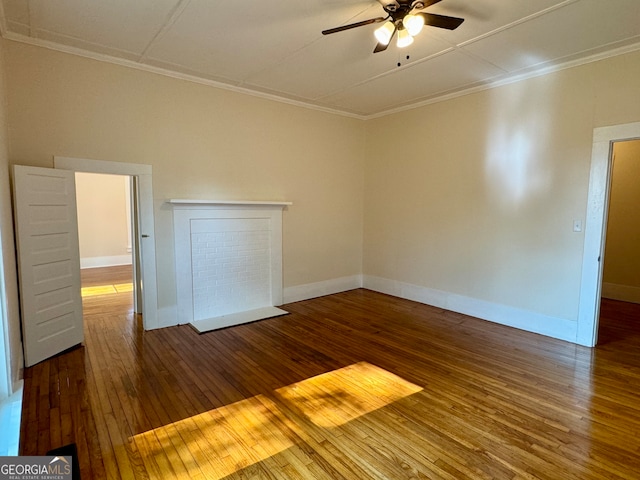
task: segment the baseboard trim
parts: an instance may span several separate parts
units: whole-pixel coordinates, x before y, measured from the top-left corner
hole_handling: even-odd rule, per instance
[[[576,343],[577,321],[547,316],[539,313],[429,288],[398,281],[367,275],[355,275],[323,281],[283,288],[283,304],[296,302],[356,289],[363,288],[429,305],[515,328],[570,342]],[[177,305],[158,309],[158,328],[178,325]]]
[[[289,287],[285,287],[283,293],[284,304],[296,302],[355,289],[362,287],[362,275],[356,275],[344,277],[318,282]]]
[[[283,291],[283,304],[290,303],[342,292],[355,289],[362,287],[362,275],[353,275],[324,281],[284,288]],[[148,329],[171,327],[180,324],[178,316],[178,305],[172,305],[166,307],[158,308],[158,322],[157,326],[152,326]]]
[[[179,325],[178,316],[177,305],[173,305],[165,307],[159,307],[157,310],[157,326],[150,326],[148,329],[162,328]]]
[[[128,265],[132,264],[132,255],[119,255],[117,256],[87,257],[80,259],[80,265],[81,269],[90,268],[96,268],[114,266],[124,265]]]
[[[504,325],[566,341],[576,343],[577,327],[577,321],[547,316],[542,314],[482,300],[411,284],[369,275],[363,275],[363,287],[375,291],[429,305]]]
[[[602,297],[610,299],[640,304],[640,287],[608,283],[602,283]]]

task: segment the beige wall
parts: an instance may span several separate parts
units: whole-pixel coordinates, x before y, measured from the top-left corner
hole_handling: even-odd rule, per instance
[[[539,314],[544,321],[577,320],[584,234],[573,232],[573,220],[585,220],[593,131],[595,127],[640,121],[640,53],[636,52],[454,99],[367,122],[367,158],[365,184],[364,274],[436,291]]]
[[[4,300],[6,308],[4,312],[6,316],[6,333],[8,341],[10,364],[10,380],[14,387],[19,379],[22,366],[22,353],[17,280],[17,274],[15,258],[11,199],[9,175],[7,120],[5,71],[3,67],[6,54],[4,44],[0,41],[0,237],[1,241],[3,270],[0,275],[4,281],[0,281],[0,288],[4,288],[0,294],[0,298]]]
[[[359,274],[498,306],[512,307],[526,327],[530,317],[574,324],[577,317],[584,233],[571,230],[575,219],[584,221],[594,127],[640,121],[640,52],[632,53],[366,122],[314,111],[4,40],[5,46],[11,162],[50,167],[54,155],[151,164],[153,168],[160,308],[176,305],[172,217],[167,198],[266,199],[294,201],[284,213],[284,285],[290,287]]]
[[[152,164],[160,309],[176,304],[172,220],[172,212],[164,200],[172,198],[293,201],[294,205],[285,210],[283,218],[283,238],[284,286],[289,287],[360,274],[362,251],[364,123],[360,121],[201,85],[5,40],[10,128],[10,162],[51,168],[53,155],[147,164]]]
[[[128,177],[113,175],[106,175],[77,172],[76,177],[76,188],[79,242],[81,265],[88,266],[105,266],[117,264],[130,263],[131,254],[126,250],[130,245],[127,214],[127,193],[128,183],[124,183]],[[122,258],[129,256],[126,260]]]
[[[619,142],[614,144],[614,153],[615,157],[612,176],[607,227],[603,283],[603,296],[624,300],[640,302],[640,139],[635,141]]]

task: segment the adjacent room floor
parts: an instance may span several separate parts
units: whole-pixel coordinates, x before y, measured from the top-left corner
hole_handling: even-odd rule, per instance
[[[411,478],[476,479],[541,479],[640,478],[640,306],[604,300],[600,347],[590,349],[362,289],[286,305],[289,315],[199,335],[187,325],[143,332],[140,318],[131,312],[131,292],[120,293],[114,279],[114,291],[105,294],[107,308],[97,309],[98,296],[85,297],[86,344],[26,370],[21,446],[21,455],[36,455],[69,443],[76,443],[83,478],[145,478],[392,479]]]

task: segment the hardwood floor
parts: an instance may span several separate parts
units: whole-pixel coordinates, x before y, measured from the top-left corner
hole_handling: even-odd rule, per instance
[[[83,308],[85,322],[90,321],[96,315],[103,315],[109,313],[118,314],[131,313],[133,309],[133,270],[131,264],[112,267],[81,269],[81,277]]]
[[[21,446],[21,455],[43,454],[49,449],[76,441],[83,478],[319,479],[553,479],[640,478],[640,305],[603,301],[602,344],[594,350],[474,319],[457,314],[361,289],[284,306],[290,315],[199,335],[187,325],[145,332],[122,294],[121,312],[99,313],[92,309],[86,320],[86,344],[26,370]]]
[[[89,268],[81,270],[81,283],[83,288],[87,288],[108,285],[114,285],[132,283],[133,273],[133,269],[132,265],[120,265],[118,266],[99,268]]]

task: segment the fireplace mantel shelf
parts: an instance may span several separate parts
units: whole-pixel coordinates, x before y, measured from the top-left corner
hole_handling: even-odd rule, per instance
[[[207,205],[218,206],[216,205],[225,206],[266,206],[283,207],[292,205],[292,202],[280,201],[255,201],[233,200],[212,200],[190,199],[170,199],[166,202],[173,205]]]

